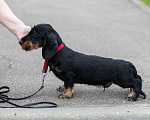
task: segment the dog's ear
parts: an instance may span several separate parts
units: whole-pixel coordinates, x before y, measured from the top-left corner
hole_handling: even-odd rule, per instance
[[[43,47],[42,51],[42,55],[44,59],[48,59],[53,57],[55,54],[58,48],[57,37],[52,33],[48,33],[45,38]]]

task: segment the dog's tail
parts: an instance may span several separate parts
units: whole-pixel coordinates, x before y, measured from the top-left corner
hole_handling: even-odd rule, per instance
[[[130,66],[132,70],[134,79],[138,80],[139,84],[140,89],[139,87],[140,91],[139,92],[143,97],[143,99],[146,99],[146,95],[142,90],[142,81],[143,81],[140,75],[137,74],[137,71],[134,65],[131,63]]]
[[[137,74],[137,71],[134,65],[131,63],[130,66],[133,73],[133,77],[136,79],[138,79],[142,80],[140,75]]]

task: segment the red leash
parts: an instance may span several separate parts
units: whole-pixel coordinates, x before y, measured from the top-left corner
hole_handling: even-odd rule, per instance
[[[45,60],[42,72],[45,73],[47,72],[48,68],[48,61],[52,58],[47,59]],[[56,52],[60,51],[65,45],[64,41],[63,44],[62,42],[60,46],[59,44],[57,51]]]

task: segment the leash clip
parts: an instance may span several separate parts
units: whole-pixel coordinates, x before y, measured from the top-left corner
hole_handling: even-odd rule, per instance
[[[43,89],[44,85],[44,80],[47,74],[47,72],[42,72],[43,78],[42,82],[42,86],[41,86]]]
[[[44,79],[46,77],[47,73],[42,73]]]

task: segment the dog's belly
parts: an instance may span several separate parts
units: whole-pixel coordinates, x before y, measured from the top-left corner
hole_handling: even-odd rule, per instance
[[[83,75],[85,74],[77,75],[76,74],[75,78],[74,82],[77,83],[83,84],[94,85],[102,85],[113,82],[114,81],[117,79],[117,75],[114,74],[110,75],[103,74],[103,76],[101,73],[97,74],[99,73],[95,74],[87,74]]]

